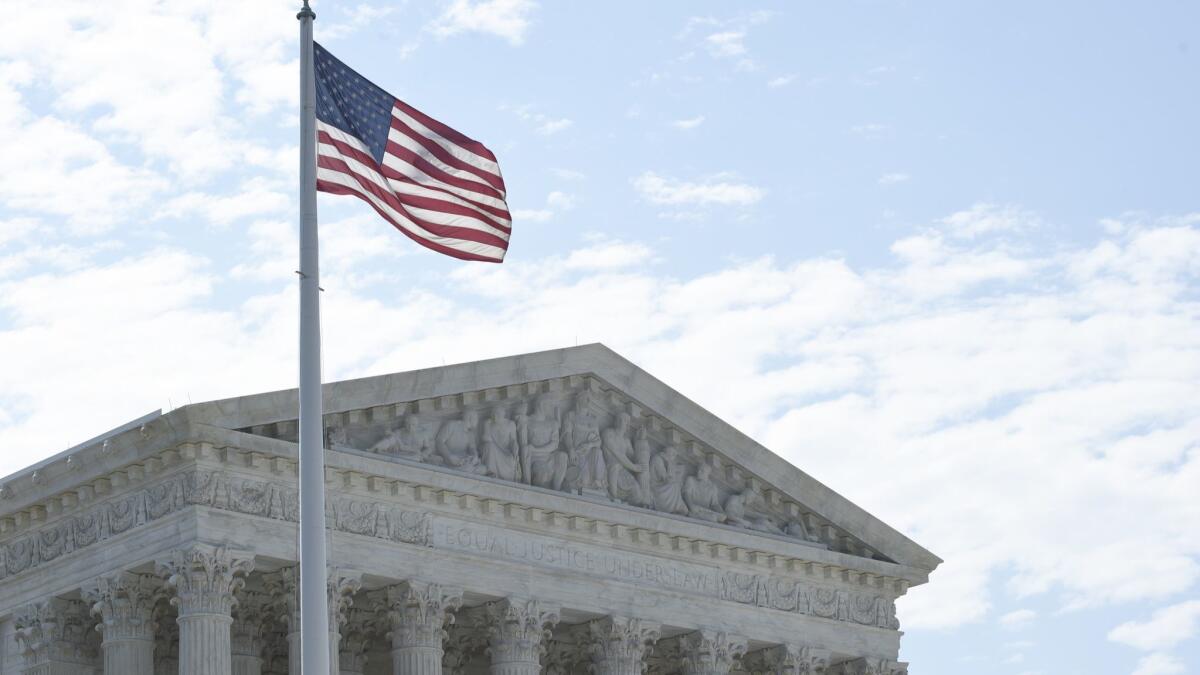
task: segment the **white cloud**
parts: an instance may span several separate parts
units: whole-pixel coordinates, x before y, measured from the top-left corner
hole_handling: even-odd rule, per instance
[[[910,178],[910,174],[899,172],[883,174],[878,180],[878,184],[886,186],[907,182]]]
[[[573,181],[583,180],[587,177],[584,173],[577,170],[559,167],[550,168],[551,173],[557,178],[564,180]]]
[[[742,30],[732,30],[714,33],[706,36],[705,42],[712,54],[719,57],[731,57],[740,56],[746,53],[744,42],[746,31]]]
[[[1149,622],[1130,621],[1119,625],[1108,632],[1108,639],[1146,651],[1158,651],[1168,649],[1195,636],[1200,628],[1200,600],[1191,600],[1156,610]]]
[[[527,0],[481,0],[475,3],[468,0],[453,0],[440,17],[431,24],[430,29],[441,38],[465,32],[477,32],[494,35],[504,39],[514,46],[522,45],[532,22],[530,16],[537,7],[537,3]]]
[[[574,208],[576,198],[571,194],[559,191],[552,191],[547,195],[544,208],[535,209],[513,209],[512,214],[515,223],[520,221],[539,223],[544,223],[552,220],[558,215]]]
[[[699,115],[691,118],[676,120],[672,121],[671,125],[676,128],[682,130],[691,130],[700,126],[705,120],[705,116]]]
[[[1020,609],[1002,615],[999,619],[1000,625],[1006,629],[1013,630],[1023,628],[1030,624],[1037,616],[1036,611],[1028,609]]]
[[[882,137],[890,129],[887,125],[879,123],[866,123],[852,126],[850,130],[852,133],[865,139],[874,140]]]
[[[573,120],[566,118],[557,118],[549,116],[537,111],[533,105],[529,104],[515,106],[501,106],[501,110],[508,110],[512,112],[520,119],[533,125],[537,133],[548,136],[564,131],[573,125]]]
[[[1176,657],[1161,653],[1154,653],[1140,659],[1132,675],[1176,675],[1187,672],[1186,666]]]
[[[987,234],[1031,229],[1038,226],[1038,220],[1030,214],[1014,207],[983,203],[978,203],[968,209],[951,214],[941,221],[949,232],[955,236],[967,239],[971,239]]]
[[[778,88],[783,87],[791,83],[795,80],[795,75],[786,75],[782,76],[778,76],[767,81],[767,86],[771,88]]]
[[[697,206],[718,205],[747,206],[760,202],[766,193],[764,189],[745,183],[735,182],[724,174],[704,179],[698,182],[690,182],[662,176],[654,172],[648,171],[633,179],[633,185],[643,198],[652,203],[666,205],[693,205]]]

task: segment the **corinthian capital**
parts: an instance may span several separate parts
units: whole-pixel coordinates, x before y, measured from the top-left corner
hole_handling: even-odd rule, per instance
[[[244,584],[244,577],[253,567],[251,556],[234,554],[223,547],[198,545],[184,549],[177,549],[171,553],[170,557],[157,563],[159,574],[166,578],[168,585],[174,588],[176,595],[171,601],[179,610],[181,617],[193,614],[230,614],[235,601],[234,595]]]
[[[83,597],[91,606],[91,612],[100,618],[98,629],[103,632],[105,640],[141,639],[153,641],[155,624],[153,617],[155,603],[164,591],[161,580],[153,575],[120,572],[99,577],[85,584],[81,590]]]
[[[487,620],[488,642],[493,664],[506,663],[537,663],[550,636],[549,627],[559,622],[559,610],[539,601],[519,598],[508,598],[485,605]]]
[[[726,675],[745,653],[747,644],[745,638],[723,632],[708,630],[698,630],[680,637],[681,657],[684,675]]]
[[[388,634],[394,648],[419,647],[441,647],[445,636],[444,627],[448,621],[453,622],[452,612],[461,606],[463,590],[459,588],[412,580],[386,588],[386,596],[381,600],[389,622]]]
[[[612,616],[588,622],[588,650],[596,673],[643,673],[644,660],[648,647],[658,640],[660,633],[660,626],[655,623],[624,617]]]
[[[819,675],[827,672],[830,655],[830,651],[807,646],[786,644],[759,650],[749,654],[743,660],[745,668],[752,672],[760,672],[766,675]]]
[[[345,624],[348,612],[353,603],[353,596],[362,589],[361,574],[331,568],[327,575],[329,626],[331,631],[337,631]]]
[[[19,609],[14,616],[15,637],[28,672],[35,672],[29,669],[42,664],[65,663],[92,664],[96,658],[98,651],[88,605],[82,601],[51,598],[47,600],[29,604]]]

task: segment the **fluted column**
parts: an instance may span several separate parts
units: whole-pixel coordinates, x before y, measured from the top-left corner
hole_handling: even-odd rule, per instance
[[[387,629],[392,648],[393,675],[438,675],[442,674],[443,642],[446,636],[445,625],[454,618],[447,614],[461,606],[462,589],[411,580],[387,588],[384,606],[388,620]]]
[[[264,631],[270,620],[271,609],[269,596],[262,592],[242,590],[237,596],[237,603],[233,611],[233,622],[231,628],[232,675],[261,675],[263,667]]]
[[[287,625],[289,675],[300,675],[300,621],[298,587],[298,567],[294,566],[281,569],[273,573],[264,575],[264,583],[271,597],[277,614]],[[339,659],[340,627],[344,624],[347,611],[353,603],[353,596],[361,587],[360,577],[352,573],[331,569],[328,574],[330,645],[330,662],[329,673],[337,675],[340,669]]]
[[[288,657],[287,662],[289,675],[300,675],[300,629],[298,583],[298,566],[283,568],[263,576],[264,585],[271,598],[272,606],[276,617],[286,628],[286,636]]]
[[[361,608],[352,608],[348,613],[342,632],[339,649],[339,675],[363,675],[368,661],[368,654],[377,631],[375,625],[383,621],[371,611]]]
[[[559,610],[535,600],[517,598],[507,599],[486,604],[488,643],[488,651],[491,657],[490,675],[537,675],[541,672],[540,659],[551,632],[547,629],[559,621]]]
[[[819,675],[827,672],[830,656],[830,651],[807,646],[787,644],[763,649],[747,654],[743,661],[743,667],[748,671],[765,675]]]
[[[88,605],[82,601],[52,598],[21,607],[14,615],[15,636],[19,650],[23,658],[22,675],[91,675],[98,664],[98,651]]]
[[[712,630],[698,630],[680,637],[682,675],[727,675],[746,651],[746,640],[742,637]]]
[[[327,588],[329,597],[328,602],[330,638],[329,644],[330,650],[330,675],[339,675],[340,667],[340,649],[341,631],[346,622],[348,612],[353,603],[354,594],[361,590],[361,575],[345,572],[335,569],[331,569],[328,574]]]
[[[646,668],[645,657],[649,646],[658,640],[660,625],[626,617],[611,616],[588,622],[588,650],[594,675],[642,675]]]
[[[234,594],[244,583],[243,576],[252,569],[252,560],[247,556],[233,555],[224,547],[199,546],[174,551],[170,558],[159,563],[160,572],[177,593],[171,602],[178,608],[179,642],[179,675],[230,675],[232,671],[231,630]]]
[[[104,672],[132,675],[154,675],[155,624],[153,615],[156,598],[162,591],[161,580],[152,575],[120,572],[94,579],[81,589],[84,598],[91,606],[92,613],[100,618],[99,628],[103,637],[102,645]]]

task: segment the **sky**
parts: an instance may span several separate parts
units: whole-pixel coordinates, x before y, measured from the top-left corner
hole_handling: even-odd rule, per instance
[[[463,263],[418,248],[354,198],[320,195],[325,380],[334,380],[593,342],[605,343],[945,559],[930,581],[901,600],[902,655],[915,675],[1200,674],[1200,181],[1200,4],[1178,0],[1127,2],[534,2],[530,0],[445,0],[438,2],[314,2],[317,41],[389,92],[491,147],[504,170],[515,229],[505,264]],[[0,476],[153,410],[296,385],[297,6],[295,2],[0,1],[6,36],[0,50],[0,355]]]

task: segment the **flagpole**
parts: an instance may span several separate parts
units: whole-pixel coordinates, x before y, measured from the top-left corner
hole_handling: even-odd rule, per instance
[[[300,599],[301,671],[302,675],[314,675],[331,672],[331,664],[327,582],[321,371],[318,243],[316,201],[316,140],[313,26],[315,15],[306,0],[296,18],[300,21],[301,72],[300,177],[300,252],[299,401]]]

